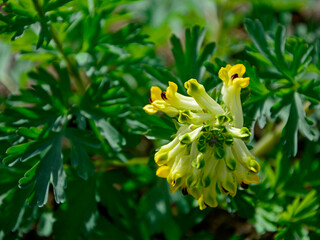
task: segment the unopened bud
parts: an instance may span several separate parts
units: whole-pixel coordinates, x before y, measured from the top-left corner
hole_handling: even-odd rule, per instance
[[[221,159],[224,158],[225,154],[225,152],[222,148],[216,147],[214,150],[214,155],[217,159]]]

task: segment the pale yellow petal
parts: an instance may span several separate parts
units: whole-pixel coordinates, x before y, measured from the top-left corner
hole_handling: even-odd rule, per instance
[[[163,178],[167,178],[167,176],[168,176],[170,172],[170,168],[167,166],[161,166],[161,167],[157,169],[156,174],[157,176]]]
[[[219,71],[218,75],[221,80],[226,84],[228,85],[229,79],[228,71],[227,68],[222,67]]]
[[[230,78],[236,74],[238,78],[242,78],[242,77],[246,71],[246,69],[244,65],[242,64],[237,64],[233,66],[232,66],[228,73],[229,77]]]
[[[158,109],[157,111],[157,107],[156,109],[152,104],[147,104],[149,105],[145,105],[143,108],[143,110],[147,113],[151,115],[157,113]]]
[[[152,102],[156,101],[157,100],[162,100],[161,96],[162,90],[158,87],[155,86],[151,87],[151,98]]]
[[[170,82],[169,80],[169,86],[166,91],[166,96],[168,99],[176,97],[175,96],[175,95],[177,92],[178,87],[177,86],[174,82]]]
[[[246,88],[249,84],[249,82],[250,78],[248,77],[244,78],[238,78],[234,79],[233,84],[238,87],[242,88]]]

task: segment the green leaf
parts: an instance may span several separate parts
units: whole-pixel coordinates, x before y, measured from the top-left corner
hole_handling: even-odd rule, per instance
[[[98,148],[100,147],[100,142],[97,140],[92,132],[93,131],[84,130],[76,128],[67,128],[65,132],[65,136],[71,140],[72,142],[86,146],[97,149]]]
[[[303,107],[302,101],[300,95],[297,93],[296,92],[294,96],[295,104],[297,109],[297,113],[299,117],[299,131],[307,138],[311,141],[315,141],[318,139],[319,135],[319,134],[316,128],[310,124],[310,120],[308,119],[307,119],[305,111]]]
[[[280,25],[277,28],[275,38],[275,53],[278,60],[282,67],[286,66],[285,65],[285,61],[284,59],[285,53],[286,31],[284,26]]]
[[[45,212],[40,216],[38,225],[37,226],[37,232],[39,236],[44,237],[48,237],[52,234],[53,230],[53,223],[54,223],[56,219],[54,217],[52,212]]]
[[[313,79],[309,80],[302,79],[304,80],[298,83],[300,83],[300,87],[298,90],[299,93],[303,94],[306,99],[307,100],[309,100],[312,104],[316,104],[315,105],[320,103],[320,81],[317,81]]]
[[[129,234],[121,229],[121,227],[116,224],[112,223],[111,221],[106,218],[100,215],[97,221],[97,225],[92,233],[92,240],[98,240],[113,239],[130,240],[131,238]]]
[[[65,199],[64,189],[66,186],[65,180],[66,176],[65,172],[63,168],[62,153],[62,135],[58,135],[50,139],[49,145],[42,151],[40,156],[41,160],[26,173],[24,178],[20,179],[20,187],[32,186],[32,193],[28,200],[31,204],[36,204],[39,206],[43,206],[47,202],[48,198],[49,184],[51,183],[53,186],[54,194],[56,202],[59,203],[63,202]]]
[[[216,43],[214,42],[210,42],[212,43],[207,44],[204,48],[202,52],[197,61],[197,67],[200,68],[204,63],[206,61],[213,55],[216,49]]]
[[[309,47],[307,43],[303,42],[300,42],[295,39],[292,39],[291,46],[292,44],[293,59],[290,65],[290,72],[291,76],[295,76],[300,73],[305,71],[307,68],[312,59],[312,55],[313,47],[311,46]]]
[[[265,84],[262,83],[258,76],[257,72],[256,67],[252,66],[247,62],[242,62],[242,64],[244,64],[246,68],[246,76],[249,76],[250,78],[249,86],[250,90],[260,95],[266,95],[270,92],[265,85]]]
[[[292,104],[291,104],[289,116],[286,124],[282,132],[282,142],[284,149],[284,150],[287,154],[288,157],[296,155],[298,150],[298,124],[299,118],[296,105],[294,103]]]
[[[23,219],[24,214],[27,206],[26,201],[26,199],[29,193],[29,190],[24,189],[22,190],[17,187],[13,187],[9,192],[4,195],[0,205],[0,212],[1,210],[0,219],[0,230],[4,230],[6,232],[14,231],[18,229]]]
[[[46,141],[42,142],[34,141],[33,142],[29,142],[17,145],[15,145],[7,149],[7,152],[8,156],[3,159],[3,163],[7,165],[12,166],[19,161],[24,162],[38,155],[48,146],[48,142]]]
[[[29,138],[33,139],[37,139],[40,135],[42,133],[42,129],[34,127],[27,128],[25,127],[20,127],[17,132],[19,135]]]
[[[289,157],[290,156],[296,156],[298,149],[298,130],[306,137],[311,141],[314,141],[318,139],[319,135],[318,131],[314,127],[308,123],[302,103],[301,97],[298,93],[294,93],[292,97],[292,103],[291,103],[289,116],[285,127],[282,133],[282,142]]]
[[[153,78],[151,79],[155,79],[160,86],[164,89],[166,89],[169,81],[176,83],[180,92],[186,93],[182,83],[173,76],[170,71],[167,70],[163,68],[145,65],[144,68],[147,73]]]
[[[286,39],[286,34],[285,29],[282,25],[278,26],[274,39],[274,53],[271,47],[271,43],[269,44],[266,39],[269,37],[264,31],[263,27],[260,21],[256,20],[254,21],[246,18],[245,23],[245,27],[257,49],[263,57],[259,56],[260,55],[253,51],[249,52],[252,56],[260,60],[266,64],[264,65],[272,65],[277,72],[282,73],[282,76],[289,81],[288,85],[294,85],[297,78],[299,74],[305,72],[308,66],[312,59],[312,53],[313,47],[308,45],[305,41],[298,40],[300,38],[293,37]]]
[[[265,57],[271,62],[274,62],[274,59],[270,52],[268,48],[268,44],[266,40],[266,37],[264,33],[264,29],[260,21],[256,20],[254,21],[250,19],[245,19],[245,23],[244,23],[246,31],[249,33],[250,37],[261,54]]]
[[[96,215],[96,204],[95,197],[96,185],[95,187],[96,182],[94,177],[90,177],[87,181],[77,178],[72,181],[68,182],[68,188],[66,192],[66,196],[67,202],[61,205],[55,216],[57,220],[54,225],[54,231],[56,239],[66,240],[75,239],[79,238],[81,236],[86,237],[90,231],[92,231],[95,223]]]
[[[208,60],[215,51],[215,43],[212,42],[205,46],[204,50],[200,54],[200,49],[204,39],[205,34],[205,30],[196,25],[192,29],[187,28],[185,32],[185,51],[183,51],[182,45],[179,39],[174,35],[171,38],[172,50],[175,60],[177,70],[181,83],[183,83],[191,78],[195,78],[201,81],[203,76],[204,70],[204,62]]]
[[[37,168],[40,162],[39,160],[35,165],[24,174],[24,177],[19,180],[19,187],[21,188],[25,188],[29,186],[31,182],[35,179]]]
[[[103,119],[99,119],[95,121],[95,124],[99,127],[101,131],[101,135],[106,139],[112,148],[115,152],[120,152],[122,148],[122,146],[126,144],[126,140],[125,139],[117,130],[117,129],[112,126],[107,120]]]
[[[254,215],[254,200],[253,196],[243,191],[238,191],[236,196],[235,197],[231,199],[231,203],[236,210],[239,211],[239,214],[244,217],[249,218],[253,217]]]
[[[88,155],[85,149],[79,144],[75,142],[72,142],[71,153],[71,164],[75,167],[77,168],[78,175],[85,180],[86,180],[91,176],[93,175],[95,167]]]
[[[301,225],[296,224],[289,227],[281,228],[280,228],[275,236],[275,240],[289,239],[296,240],[308,240],[310,239],[308,235],[308,230],[306,229]]]
[[[317,209],[319,209],[319,203],[316,190],[312,190],[306,195],[302,201],[301,201],[300,197],[296,197],[292,204],[291,204],[287,206],[287,210],[281,214],[280,218],[280,222],[285,223],[293,223],[305,221],[314,221],[316,220],[315,216],[317,213]]]
[[[269,232],[275,232],[277,229],[276,223],[278,219],[278,215],[275,209],[271,209],[269,208],[265,209],[260,207],[257,207],[254,219],[254,224],[257,232],[262,235],[263,234],[268,231]]]
[[[29,143],[25,143],[13,146],[8,149],[7,149],[6,153],[10,155],[20,155],[24,153],[33,143],[34,145],[34,142],[27,142]]]
[[[151,235],[164,232],[166,239],[179,239],[181,236],[181,231],[178,226],[175,222],[172,215],[170,208],[168,196],[169,192],[165,181],[162,181],[147,192],[143,197],[140,202],[138,207],[139,209],[139,213],[143,220],[147,223],[149,235]],[[168,224],[170,224],[170,228],[168,230]]]

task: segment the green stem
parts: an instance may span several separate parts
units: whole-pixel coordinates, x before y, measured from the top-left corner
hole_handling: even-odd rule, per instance
[[[101,142],[102,146],[103,149],[106,153],[110,151],[109,145],[107,143],[105,139],[101,134],[99,129],[96,125],[94,121],[95,120],[89,119],[88,120],[88,121],[93,131],[99,140]]]
[[[256,157],[263,157],[267,155],[273,148],[273,147],[279,143],[282,133],[282,131],[286,124],[286,122],[281,122],[281,123],[277,125],[273,131],[269,132],[262,137],[256,144],[252,151]],[[311,114],[315,111],[309,109],[310,102],[305,102],[303,105],[304,111],[306,112],[306,116],[312,115]]]
[[[139,158],[134,158],[125,163],[118,160],[111,160],[105,161],[104,159],[100,160],[95,160],[94,162],[95,166],[99,168],[102,167],[127,167],[137,165],[144,165],[148,164],[149,158],[150,157],[141,157]]]
[[[282,131],[285,125],[285,122],[283,122],[276,126],[274,130],[270,132],[265,135],[259,140],[255,146],[252,151],[256,157],[263,157],[267,155],[274,147],[276,145],[279,143],[281,137]]]
[[[66,62],[69,73],[73,76],[75,85],[79,93],[83,94],[85,91],[85,85],[83,80],[75,64],[73,63],[77,62],[69,56],[67,56],[63,48],[63,46],[55,30],[50,23],[46,23],[48,26],[50,30],[52,37],[52,38],[56,45],[58,50],[61,54]],[[33,3],[36,10],[38,14],[40,21],[44,21],[45,23],[45,14],[38,0],[33,0]]]

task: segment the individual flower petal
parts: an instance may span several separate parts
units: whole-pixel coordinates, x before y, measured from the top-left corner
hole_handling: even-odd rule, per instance
[[[215,101],[207,94],[203,85],[198,83],[196,79],[190,79],[184,84],[188,94],[193,97],[202,109],[208,110],[211,114],[216,115],[225,113],[224,112],[224,111],[220,105]]]
[[[161,96],[162,90],[158,87],[153,86],[150,91],[151,93],[151,102],[153,102],[157,100],[162,100]]]
[[[147,104],[149,105],[145,105],[143,108],[143,110],[147,113],[151,115],[156,113],[158,112],[158,108],[157,108],[153,105],[151,104]]]
[[[179,109],[197,110],[201,110],[201,108],[193,98],[182,95],[177,92],[178,87],[177,86],[174,82],[169,82],[169,86],[163,96],[163,98],[166,102]]]
[[[242,77],[246,71],[246,69],[244,65],[242,64],[237,64],[228,69],[228,75],[230,79],[242,78]]]
[[[195,113],[189,110],[182,110],[184,111],[179,111],[179,115],[178,120],[180,123],[199,124],[204,124],[209,121],[212,122],[214,118],[212,115],[213,114],[203,113]]]
[[[218,75],[220,79],[224,82],[227,87],[228,87],[230,78],[229,74],[230,68],[231,70],[231,65],[228,64],[226,67],[222,67],[219,71]]]
[[[234,119],[235,127],[241,128],[243,125],[243,116],[241,103],[240,94],[241,88],[246,88],[249,84],[250,77],[242,78],[246,70],[244,64],[238,64],[234,66],[227,65],[227,68],[221,68],[219,72],[219,77],[224,83],[223,87],[221,92],[223,97],[223,101],[227,107],[230,111]]]
[[[159,177],[163,178],[167,178],[167,176],[168,176],[170,172],[170,168],[167,166],[162,166],[158,168],[156,172],[156,175]]]

